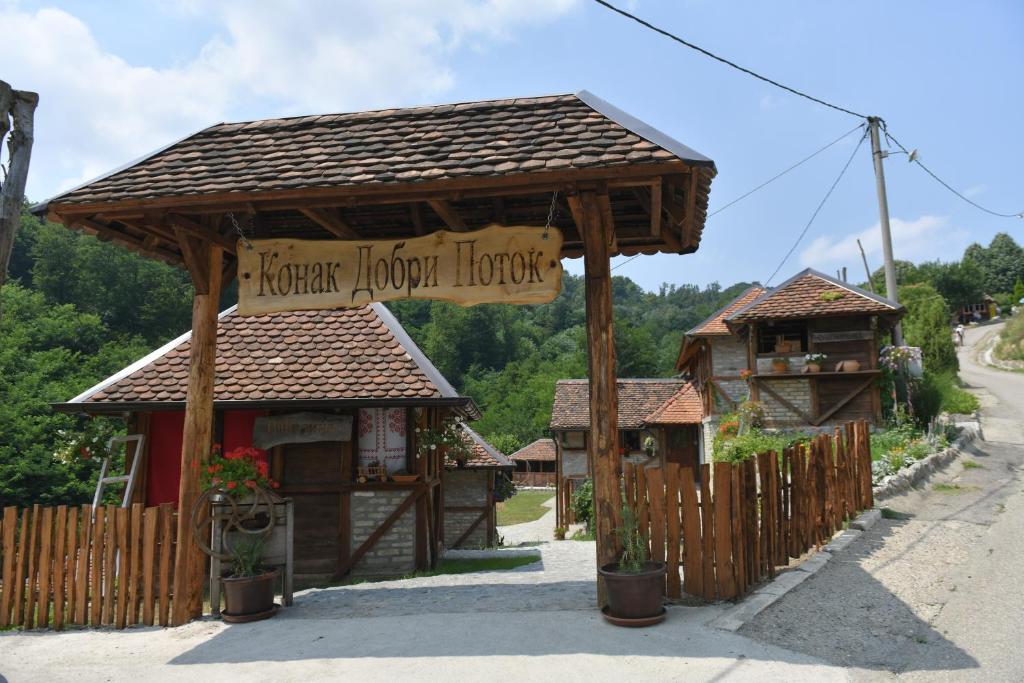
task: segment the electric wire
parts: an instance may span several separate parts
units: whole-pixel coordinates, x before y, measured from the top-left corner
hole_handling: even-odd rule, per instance
[[[915,163],[930,176],[949,191],[965,202],[984,212],[994,216],[1006,218],[1024,218],[1024,211],[1008,214],[995,211],[988,208],[972,200],[954,188],[926,166],[918,158],[914,157],[909,160]],[[903,152],[910,156],[910,153],[905,146],[889,133],[883,120],[882,126],[886,139],[894,143]]]
[[[866,128],[857,145],[825,195],[819,203],[801,232],[791,247],[767,280],[763,284],[768,286],[784,265],[800,243],[806,234],[824,206],[852,163],[864,141],[868,132]]]
[[[728,60],[652,24],[632,14],[613,5],[605,0],[593,0],[606,8],[638,23],[647,28],[683,45],[755,78],[796,95],[841,112],[864,119],[868,118],[867,116],[818,98],[778,82]]]
[[[840,142],[854,132],[864,127],[864,124],[860,124],[840,136],[806,157],[773,176],[757,186],[734,199],[723,206],[708,214],[709,218],[721,212],[749,196],[795,169]],[[638,257],[641,254],[637,254],[616,265],[610,269],[613,270],[625,265]]]

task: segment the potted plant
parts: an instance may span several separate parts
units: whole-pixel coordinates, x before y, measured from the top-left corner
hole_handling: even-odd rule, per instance
[[[643,442],[643,449],[647,457],[650,458],[654,457],[657,447],[657,442],[653,436],[647,436]]]
[[[772,366],[774,374],[784,374],[788,372],[789,366],[789,359],[786,357],[777,357],[772,359]]]
[[[225,502],[229,495],[239,502],[251,496],[258,489],[276,489],[280,485],[269,476],[269,467],[260,450],[250,447],[240,447],[222,455],[220,445],[214,445],[208,465],[201,474],[201,484],[204,490],[210,491],[210,501],[216,503]]]
[[[238,623],[261,620],[272,617],[276,611],[274,600],[274,588],[279,569],[267,570],[262,566],[264,540],[260,537],[245,537],[238,540],[230,549],[231,561],[229,573],[221,578],[226,609],[222,612],[223,619],[229,622]]]
[[[639,530],[635,512],[627,505],[623,505],[622,512],[623,524],[616,531],[623,548],[621,560],[599,567],[599,574],[604,580],[609,604],[602,611],[609,621],[618,625],[631,626],[645,626],[660,622],[664,617],[665,611],[663,601],[665,587],[666,565],[662,562],[649,561],[648,539]]]
[[[807,372],[812,373],[820,373],[823,362],[827,359],[827,355],[823,353],[808,353],[804,358]]]
[[[446,418],[439,429],[417,427],[415,431],[418,443],[417,452],[417,457],[421,457],[440,449],[445,458],[454,461],[457,467],[462,468],[472,456],[472,450],[468,436],[462,428],[461,423],[453,418]]]

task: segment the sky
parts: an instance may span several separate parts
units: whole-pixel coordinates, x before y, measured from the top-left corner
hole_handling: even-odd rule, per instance
[[[44,199],[212,124],[224,121],[571,92],[586,89],[711,158],[717,165],[710,206],[711,213],[859,124],[858,120],[764,84],[666,39],[587,0],[318,0],[269,2],[261,0],[137,0],[133,2],[49,2],[0,0],[0,79],[41,94],[27,191],[31,200]],[[673,0],[618,0],[619,5],[688,40],[781,82],[852,110],[885,118],[891,132],[945,180],[982,205],[1003,213],[1024,211],[1024,88],[1020,88],[1024,54],[1024,4],[1013,0],[966,3],[948,0],[836,2]],[[708,219],[698,253],[615,259],[616,272],[655,292],[663,283],[708,285],[767,279],[779,265],[859,142],[857,132],[774,183]],[[899,154],[885,161],[895,258],[913,261],[958,259],[971,242],[987,243],[1000,231],[1024,243],[1024,220],[989,217],[951,194]],[[864,244],[871,269],[881,267],[879,218],[869,146],[865,140],[837,188],[772,283],[810,266],[832,274],[846,266],[851,281],[864,281],[857,237]],[[582,272],[580,259],[564,262],[569,272]]]

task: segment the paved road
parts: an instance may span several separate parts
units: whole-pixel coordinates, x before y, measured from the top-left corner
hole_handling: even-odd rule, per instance
[[[985,440],[921,489],[884,502],[902,518],[884,520],[834,559],[829,565],[743,628],[741,633],[756,640],[807,653],[847,667],[853,680],[982,681],[1024,681],[1024,582],[1020,579],[1024,562],[1024,494],[1021,477],[1024,449],[1023,375],[981,367],[973,358],[974,345],[999,327],[971,329],[960,355],[963,378],[983,398],[982,427]]]

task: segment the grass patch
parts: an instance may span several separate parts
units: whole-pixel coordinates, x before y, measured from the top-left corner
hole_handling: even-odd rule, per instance
[[[965,459],[962,464],[964,469],[986,469],[983,465],[973,460]]]
[[[980,403],[975,395],[963,389],[961,381],[956,375],[948,373],[939,373],[933,377],[933,384],[938,393],[940,410],[955,414],[971,414],[980,408]]]
[[[1004,326],[994,350],[995,357],[1002,360],[1024,360],[1024,315],[1019,314],[1010,318]]]
[[[595,540],[595,536],[593,531],[588,531],[583,529],[579,529],[571,536],[569,540],[578,541],[591,541]]]
[[[933,490],[937,492],[959,494],[975,489],[975,487],[967,486],[963,486],[953,483],[937,483],[933,485]]]
[[[497,525],[501,526],[525,523],[538,519],[551,509],[542,504],[554,497],[554,491],[538,490],[520,490],[514,496],[507,500],[497,504]]]
[[[904,520],[912,518],[910,514],[897,511],[887,507],[883,507],[880,510],[881,518],[893,520]]]

